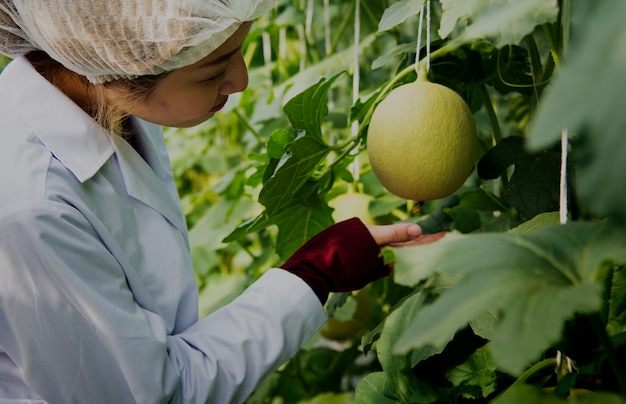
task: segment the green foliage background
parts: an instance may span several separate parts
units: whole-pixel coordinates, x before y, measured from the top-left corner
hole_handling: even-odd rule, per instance
[[[193,258],[201,294],[201,312],[204,316],[232,299],[270,267],[278,265],[313,235],[334,222],[327,201],[344,192],[362,192],[375,196],[369,210],[380,224],[401,221],[418,222],[426,233],[450,231],[437,243],[388,251],[396,259],[394,275],[367,287],[373,310],[369,318],[357,318],[363,329],[347,341],[331,341],[317,335],[292,361],[266,379],[248,401],[252,403],[437,403],[484,402],[507,403],[618,403],[626,401],[626,207],[624,192],[626,165],[626,116],[624,106],[626,55],[626,2],[615,0],[439,0],[360,1],[279,0],[271,15],[254,24],[244,52],[250,68],[250,89],[230,100],[225,110],[198,128],[167,131],[167,141],[190,232]],[[419,204],[392,196],[379,183],[369,167],[365,145],[368,120],[375,107],[394,87],[415,79],[415,63],[424,68],[430,50],[429,79],[454,89],[466,100],[474,114],[479,130],[479,153],[475,169],[462,188],[446,199]],[[564,128],[568,132],[567,221],[559,216],[562,151],[560,141]],[[326,308],[339,320],[355,318],[355,300],[349,295],[333,295]],[[420,23],[420,9],[430,4],[431,25]],[[356,75],[358,79],[358,98],[352,93]],[[420,25],[422,46],[416,56]]]

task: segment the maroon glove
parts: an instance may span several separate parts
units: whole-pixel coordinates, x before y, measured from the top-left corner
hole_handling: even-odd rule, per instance
[[[326,301],[330,292],[347,292],[357,290],[374,281],[390,274],[391,267],[385,264],[380,254],[380,248],[372,237],[366,226],[356,217],[336,224],[324,230],[312,238],[293,254],[281,267],[303,279],[315,292],[323,305]]]

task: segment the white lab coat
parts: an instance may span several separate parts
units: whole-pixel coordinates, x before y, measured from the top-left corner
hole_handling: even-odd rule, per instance
[[[192,269],[185,221],[178,199],[160,127],[135,118],[142,155],[121,138],[108,136],[92,119],[39,75],[23,57],[13,61],[0,76],[0,402],[142,404],[167,402],[216,403],[244,402],[260,380],[294,355],[326,319],[323,308],[312,290],[300,278],[280,269],[271,269],[231,304],[204,319],[198,320],[197,286]]]

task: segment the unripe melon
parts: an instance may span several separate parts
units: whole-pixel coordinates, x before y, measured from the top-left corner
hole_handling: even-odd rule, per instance
[[[361,322],[352,319],[352,320],[341,321],[331,317],[320,331],[321,336],[328,339],[340,341],[352,339],[358,335],[363,329],[362,322],[369,322],[371,315],[372,307],[370,300],[370,294],[367,287],[360,290],[352,296],[356,301],[357,306],[353,318],[358,318]]]
[[[402,198],[417,201],[426,201],[442,198],[452,194],[461,187],[471,172],[475,161],[477,150],[477,133],[475,121],[465,101],[454,91],[444,86],[423,80],[418,81],[396,87],[376,108],[369,124],[367,143],[367,151],[374,174],[388,191]]]
[[[374,198],[369,194],[349,192],[338,196],[329,201],[328,205],[334,209],[332,216],[336,223],[345,220],[355,217],[359,217],[364,224],[375,224],[375,220],[369,212],[369,204]]]

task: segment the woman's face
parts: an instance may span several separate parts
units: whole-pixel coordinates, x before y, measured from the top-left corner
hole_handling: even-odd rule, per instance
[[[191,127],[199,124],[210,118],[226,104],[229,95],[235,93],[243,91],[248,85],[247,67],[244,61],[242,53],[242,46],[250,27],[251,23],[244,23],[231,37],[218,48],[207,56],[196,63],[170,72],[159,81],[154,90],[147,100],[133,107],[128,113],[150,122],[166,126],[177,127]]]

